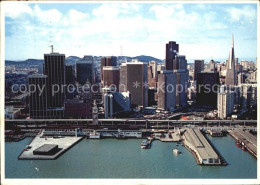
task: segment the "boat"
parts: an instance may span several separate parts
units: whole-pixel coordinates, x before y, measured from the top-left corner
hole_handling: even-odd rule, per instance
[[[144,149],[148,148],[149,143],[148,140],[143,140],[141,143],[141,148]]]
[[[247,151],[247,147],[246,149],[245,145],[242,145],[241,149],[244,151]]]
[[[173,149],[173,153],[177,155],[182,153],[177,149]]]
[[[100,139],[100,133],[93,131],[95,132],[90,133],[89,135],[89,139]]]
[[[236,146],[240,148],[241,146],[241,142],[237,141],[236,144]]]
[[[127,139],[125,135],[123,134],[118,134],[116,138],[117,139]]]

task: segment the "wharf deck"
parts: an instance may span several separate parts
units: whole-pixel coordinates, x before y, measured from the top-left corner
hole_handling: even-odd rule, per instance
[[[26,149],[23,151],[21,153],[18,157],[19,160],[53,160],[57,158],[64,153],[73,146],[77,143],[83,139],[83,137],[63,137],[59,138],[47,137],[46,138],[41,136],[42,135],[37,135],[28,146],[30,146],[30,148]],[[58,145],[58,149],[59,148],[58,152],[53,155],[37,155],[33,154],[33,151],[42,146],[47,144],[48,145]]]
[[[236,139],[238,141],[242,143],[253,156],[257,158],[257,140],[256,136],[252,135],[248,130],[244,131],[243,129],[235,129],[230,132],[230,135]]]

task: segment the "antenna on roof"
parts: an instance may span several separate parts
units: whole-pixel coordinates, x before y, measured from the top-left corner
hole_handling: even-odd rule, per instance
[[[51,47],[51,53],[53,53],[54,52],[53,45],[48,46]]]

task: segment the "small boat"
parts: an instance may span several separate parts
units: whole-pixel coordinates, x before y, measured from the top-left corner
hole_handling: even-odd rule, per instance
[[[89,135],[89,139],[100,139],[100,133],[93,131],[95,132],[90,133]]]
[[[144,149],[148,148],[149,142],[148,144],[148,140],[143,140],[141,143],[141,148]]]
[[[241,142],[237,141],[236,144],[236,146],[240,148],[241,146]]]
[[[182,153],[177,149],[173,149],[173,153],[177,155]]]
[[[243,151],[247,151],[247,149],[243,144],[241,148]]]

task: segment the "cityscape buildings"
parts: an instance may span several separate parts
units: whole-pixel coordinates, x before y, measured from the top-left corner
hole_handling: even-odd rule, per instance
[[[233,112],[234,102],[234,92],[227,90],[223,87],[221,85],[218,95],[218,116],[220,119],[224,119],[225,118]]]

